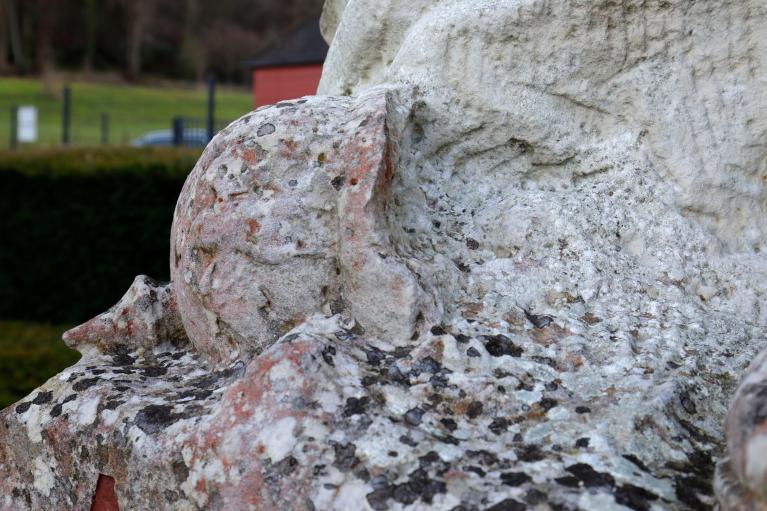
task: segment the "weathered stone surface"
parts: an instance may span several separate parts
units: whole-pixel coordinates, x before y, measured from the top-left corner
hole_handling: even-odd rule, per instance
[[[0,415],[0,509],[89,508],[99,474],[113,477],[121,509],[708,509],[714,505],[714,462],[725,455],[723,422],[740,374],[762,348],[767,316],[764,306],[767,124],[766,6],[756,0],[669,1],[499,0],[330,0],[325,7],[323,30],[334,37],[320,90],[333,95],[293,101],[248,114],[213,140],[187,182],[174,218],[171,263],[179,314],[192,342],[184,348],[127,338],[128,351],[87,350],[81,361]],[[759,459],[760,421],[745,421],[760,409],[747,383],[762,379],[759,360],[735,401],[728,425],[730,460],[720,462],[716,493],[726,510],[761,506]]]
[[[214,361],[226,361],[256,353],[316,312],[338,313],[348,309],[366,331],[387,336],[395,344],[405,342],[423,326],[415,318],[434,309],[434,298],[425,293],[414,275],[390,246],[385,214],[389,184],[398,161],[398,136],[410,109],[407,96],[384,88],[356,98],[307,98],[259,110],[231,124],[213,140],[190,175],[179,198],[172,231],[171,273],[186,331],[195,347]]]
[[[758,0],[713,0],[702,2],[675,0],[387,0],[385,9],[374,0],[328,0],[323,32],[334,37],[319,89],[322,94],[358,93],[373,84],[402,82],[417,85],[424,94],[429,121],[424,124],[428,147],[442,148],[442,161],[479,159],[514,162],[507,170],[516,174],[517,183],[558,187],[608,172],[633,152],[642,154],[641,169],[661,175],[677,209],[714,232],[728,246],[762,249],[767,238],[766,191],[764,186],[767,119],[764,115],[767,100],[763,86],[767,64],[767,40],[757,34],[767,33],[767,4]]]

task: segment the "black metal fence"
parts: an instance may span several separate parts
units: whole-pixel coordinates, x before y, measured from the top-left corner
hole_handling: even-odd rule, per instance
[[[177,117],[172,120],[172,144],[176,146],[204,146],[209,142],[213,135],[225,127],[229,123],[219,120],[215,120],[212,125],[212,131],[209,120],[204,118]]]
[[[197,103],[190,106],[187,92],[182,92],[183,101],[176,106],[171,101],[159,100],[155,92],[133,92],[121,97],[119,89],[115,89],[114,96],[105,96],[105,92],[86,88],[79,83],[80,91],[64,85],[58,98],[49,96],[37,101],[26,91],[15,101],[0,97],[0,148],[6,145],[11,149],[28,146],[115,144],[119,145],[152,146],[168,145],[202,147],[232,119],[248,111],[248,103],[244,104],[242,110],[232,110],[232,93],[228,90],[222,104],[217,101],[215,80],[208,81],[207,95],[200,95]],[[189,116],[190,109],[199,112],[198,116]],[[221,120],[215,117],[220,108]],[[34,135],[23,136],[31,130]],[[25,122],[32,116],[33,122]]]

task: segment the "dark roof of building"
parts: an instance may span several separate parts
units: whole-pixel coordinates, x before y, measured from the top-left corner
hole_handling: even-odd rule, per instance
[[[251,68],[258,68],[308,64],[320,64],[324,62],[329,47],[320,33],[318,18],[314,17],[304,23],[295,31],[264,51],[255,58],[244,63]]]

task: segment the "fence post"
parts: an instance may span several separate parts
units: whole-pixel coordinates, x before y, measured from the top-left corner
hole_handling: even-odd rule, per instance
[[[172,121],[172,126],[173,146],[179,146],[183,145],[184,139],[184,119],[181,117],[175,117]]]
[[[208,142],[213,138],[214,132],[215,100],[215,88],[216,84],[214,76],[210,75],[208,79],[208,94],[207,117],[207,140]]]
[[[17,133],[18,125],[18,108],[15,104],[14,106],[12,106],[10,111],[11,113],[10,120],[11,118],[10,143],[10,149],[15,150],[18,145],[18,131]]]
[[[69,145],[70,141],[71,106],[71,91],[69,86],[65,86],[63,90],[62,119],[62,145]]]
[[[101,137],[101,144],[104,145],[108,144],[109,132],[109,118],[108,113],[102,112],[100,117]]]

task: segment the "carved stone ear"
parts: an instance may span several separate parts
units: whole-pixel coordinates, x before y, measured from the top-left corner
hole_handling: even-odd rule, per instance
[[[63,339],[67,346],[86,354],[95,348],[101,352],[109,352],[152,348],[166,342],[178,345],[188,342],[178,313],[175,295],[171,283],[160,283],[144,275],[139,275],[134,280],[130,288],[115,306],[85,323],[63,333]]]
[[[390,199],[391,180],[397,172],[401,131],[404,119],[410,111],[409,105],[398,104],[402,95],[386,89],[365,94],[361,97],[352,122],[364,128],[364,136],[352,135],[342,154],[347,177],[338,199],[339,231],[339,259],[342,270],[342,288],[353,315],[370,334],[397,345],[406,344],[417,332],[426,315],[431,324],[438,322],[434,297],[423,289],[416,274],[409,269],[392,244],[386,209],[392,206]]]

